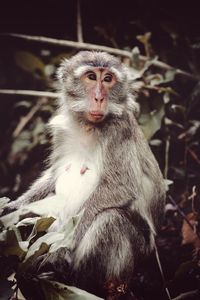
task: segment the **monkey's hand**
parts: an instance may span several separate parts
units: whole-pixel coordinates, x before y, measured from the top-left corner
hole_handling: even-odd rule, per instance
[[[5,205],[0,208],[0,217],[1,217],[8,214],[13,212],[19,209],[20,206],[20,202],[16,201],[12,201],[5,204]]]
[[[66,282],[67,280],[67,276],[69,273],[70,263],[71,259],[71,255],[70,250],[64,247],[61,247],[56,251],[52,253],[47,253],[40,256],[32,262],[32,263],[25,271],[23,275],[24,276],[28,275],[29,276],[34,277],[36,276],[40,278],[44,278],[50,280],[57,280],[61,282]]]
[[[68,269],[69,265],[66,259],[67,253],[70,251],[66,248],[61,248],[56,251],[52,253],[48,253],[41,255],[35,259],[31,260],[31,264],[22,264],[16,275],[18,286],[24,296],[28,299],[46,299],[43,289],[41,287],[41,279],[56,281],[63,282],[63,283],[67,282],[66,274],[69,274]]]

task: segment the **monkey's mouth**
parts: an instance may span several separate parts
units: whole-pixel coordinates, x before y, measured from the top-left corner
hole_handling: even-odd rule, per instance
[[[93,111],[89,113],[89,117],[92,121],[96,121],[96,122],[100,121],[104,118],[104,114],[101,112],[95,111]]]

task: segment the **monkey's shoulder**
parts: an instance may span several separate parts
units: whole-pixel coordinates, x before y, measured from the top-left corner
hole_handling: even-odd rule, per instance
[[[54,132],[63,130],[64,131],[68,130],[69,125],[69,121],[67,117],[64,117],[64,115],[60,114],[53,116],[50,120],[48,124],[48,127],[50,131]]]

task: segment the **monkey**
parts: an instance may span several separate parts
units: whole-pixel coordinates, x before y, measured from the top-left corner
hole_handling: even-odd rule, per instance
[[[103,287],[109,286],[110,281],[116,287],[129,285],[138,262],[146,255],[152,252],[155,246],[155,237],[161,223],[164,209],[166,189],[164,180],[158,164],[135,118],[139,108],[136,102],[136,82],[132,79],[129,69],[116,57],[105,52],[93,51],[81,51],[69,59],[64,60],[58,70],[57,75],[60,95],[56,114],[50,122],[50,126],[53,138],[53,144],[47,168],[25,193],[16,200],[8,204],[5,208],[6,213],[37,201],[48,201],[47,206],[51,206],[51,198],[47,196],[53,193],[60,196],[62,207],[56,208],[56,203],[52,202],[56,212],[56,221],[52,225],[52,230],[59,230],[67,218],[83,212],[75,230],[71,249],[60,249],[48,257],[40,270],[53,270],[62,277],[62,281],[106,297]]]

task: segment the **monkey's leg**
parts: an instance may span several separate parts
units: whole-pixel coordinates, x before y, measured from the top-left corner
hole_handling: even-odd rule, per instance
[[[80,287],[96,294],[96,293],[109,299],[108,295],[114,288],[114,293],[125,294],[132,278],[136,263],[141,255],[147,252],[150,247],[150,231],[147,223],[137,212],[130,213],[122,209],[112,209],[108,209],[97,215],[95,219],[75,250],[71,265],[72,267],[71,280],[70,284]],[[107,291],[102,294],[103,287],[106,287]],[[117,297],[112,299],[118,299]]]

